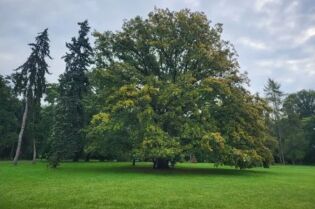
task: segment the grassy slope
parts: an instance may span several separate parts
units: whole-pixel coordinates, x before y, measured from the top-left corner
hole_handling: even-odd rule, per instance
[[[66,163],[57,169],[48,169],[45,163],[39,163],[34,166],[28,162],[24,162],[15,167],[8,162],[0,162],[0,208],[11,209],[34,208],[48,208],[65,209],[78,208],[82,209],[105,208],[167,208],[171,209],[196,208],[223,208],[244,209],[249,208],[253,209],[268,208],[272,209],[289,208],[296,209],[300,208],[305,209],[315,208],[315,167],[307,166],[274,166],[268,170],[260,168],[240,171],[229,167],[215,168],[208,164],[178,164],[176,169],[167,171],[160,171],[152,170],[149,164],[140,163],[134,168],[128,163]]]

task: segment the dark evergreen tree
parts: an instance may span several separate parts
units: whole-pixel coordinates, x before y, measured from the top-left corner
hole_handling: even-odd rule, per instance
[[[73,37],[70,43],[66,43],[66,46],[69,50],[64,57],[63,57],[66,63],[66,68],[65,73],[60,76],[59,83],[60,81],[59,90],[59,97],[56,108],[55,123],[53,133],[52,151],[49,158],[52,167],[56,167],[62,159],[72,159],[76,162],[83,150],[84,144],[83,136],[81,130],[85,124],[85,113],[82,101],[84,96],[88,89],[89,84],[87,75],[88,67],[92,62],[91,56],[92,54],[92,49],[90,45],[88,35],[90,28],[87,21],[83,21],[85,22],[79,23],[80,27],[78,38]]]
[[[45,77],[46,73],[49,73],[48,69],[48,65],[46,62],[46,57],[50,58],[49,42],[48,33],[48,29],[45,29],[43,32],[39,33],[35,40],[35,43],[30,43],[31,49],[31,53],[26,62],[15,70],[17,71],[12,76],[12,80],[15,85],[15,91],[23,96],[25,107],[22,120],[21,129],[19,134],[17,147],[15,156],[13,162],[16,165],[20,154],[23,135],[29,113],[31,108],[32,114],[32,123],[36,123],[36,121],[39,115],[40,105],[41,99],[46,87],[46,79]],[[35,162],[36,156],[36,141],[34,136],[33,138],[33,162]]]
[[[7,158],[13,159],[14,149],[16,145],[16,139],[18,136],[18,132],[17,134],[19,120],[18,119],[20,107],[20,102],[13,93],[12,89],[9,85],[9,81],[0,75],[0,132],[0,158],[9,159]]]

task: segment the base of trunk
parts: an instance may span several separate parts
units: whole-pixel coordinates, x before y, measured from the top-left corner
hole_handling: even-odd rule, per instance
[[[158,159],[154,159],[153,162],[153,168],[158,169],[168,169],[169,167],[169,161],[168,159],[160,158],[156,158]]]
[[[78,162],[80,157],[80,154],[79,153],[75,153],[73,159],[72,158],[73,162]]]
[[[89,162],[90,160],[90,155],[92,154],[89,153],[87,154],[86,154],[85,158],[85,162]]]
[[[32,164],[36,164],[36,157],[37,153],[36,150],[37,152],[36,147],[35,138],[33,141],[33,155]]]

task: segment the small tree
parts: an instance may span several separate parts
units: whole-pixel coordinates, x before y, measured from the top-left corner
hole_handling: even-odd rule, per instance
[[[50,54],[49,46],[48,30],[47,28],[36,37],[35,43],[28,44],[31,46],[31,53],[26,62],[15,70],[18,71],[12,75],[12,80],[15,85],[15,91],[23,96],[25,107],[20,131],[18,141],[16,152],[13,162],[16,165],[18,161],[21,149],[22,140],[25,127],[29,111],[29,106],[32,106],[32,111],[33,109],[35,115],[39,114],[40,105],[42,96],[45,91],[46,85],[46,79],[45,77],[46,73],[49,73],[48,69],[48,65],[46,62],[47,57],[51,59]],[[33,137],[33,164],[36,160],[36,141]]]

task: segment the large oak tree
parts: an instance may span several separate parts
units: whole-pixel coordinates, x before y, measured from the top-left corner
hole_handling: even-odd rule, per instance
[[[109,153],[112,147],[120,146],[120,150],[140,159],[152,159],[155,168],[165,168],[183,156],[202,150],[210,159],[218,164],[229,164],[241,168],[263,165],[268,166],[272,160],[272,155],[266,145],[265,124],[264,115],[266,111],[266,103],[257,96],[251,95],[244,87],[247,81],[247,77],[239,72],[236,52],[231,44],[221,39],[222,29],[222,24],[212,25],[203,13],[184,10],[173,12],[166,9],[155,9],[146,19],[136,17],[125,22],[121,31],[113,32],[95,33],[96,43],[96,70],[92,73],[97,74],[98,83],[95,87],[95,97],[101,102],[100,113],[94,116],[87,131],[90,143],[87,149],[101,152],[106,149]]]

